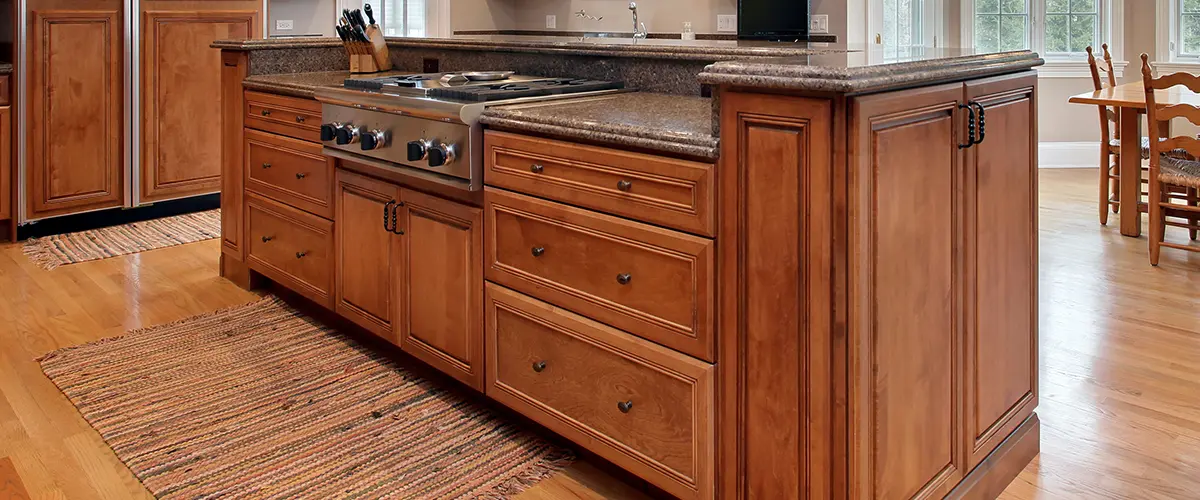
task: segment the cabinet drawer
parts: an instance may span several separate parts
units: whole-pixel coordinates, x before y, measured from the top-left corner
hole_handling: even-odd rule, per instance
[[[713,165],[524,136],[488,130],[485,139],[485,180],[488,184],[708,236],[714,235],[713,206]]]
[[[317,100],[291,97],[251,91],[245,91],[245,127],[263,130],[311,142],[319,142],[319,135],[321,120],[321,107]]]
[[[712,498],[713,480],[713,366],[505,288],[489,283],[487,287],[487,391],[488,395],[680,498]]]
[[[713,354],[713,244],[710,240],[488,187],[485,194],[486,218],[485,224],[488,267],[485,272],[488,279],[710,362]]]
[[[332,218],[333,212],[332,204],[334,164],[332,160],[322,156],[320,145],[247,129],[245,133],[246,175],[246,189],[267,196],[326,218]]]
[[[252,268],[292,290],[328,307],[332,307],[333,241],[333,223],[329,221],[253,194],[248,194],[246,213],[248,260]]]

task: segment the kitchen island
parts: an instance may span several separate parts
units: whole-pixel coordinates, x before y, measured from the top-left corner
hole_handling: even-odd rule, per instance
[[[321,111],[311,96],[347,75],[325,42],[217,42],[223,50],[226,174],[223,273],[247,286],[267,277],[339,313],[467,385],[680,498],[994,498],[1038,452],[1036,185],[1036,53],[1022,52],[976,55],[933,49],[895,56],[841,46],[816,47],[661,44],[611,47],[558,41],[390,40],[397,72],[419,72],[433,60],[444,70],[511,68],[525,74],[617,79],[655,91],[492,107],[484,111],[484,190],[453,193],[423,178],[323,150],[308,117]],[[303,149],[312,166],[327,157],[320,203],[257,183],[247,143]],[[326,257],[291,269],[256,258],[252,211],[273,229],[297,223]],[[251,112],[267,105],[306,116],[284,129]],[[398,201],[403,208],[399,224],[386,218]],[[431,238],[401,230],[423,223]],[[267,135],[287,132],[304,144]],[[463,265],[442,266],[446,254]]]

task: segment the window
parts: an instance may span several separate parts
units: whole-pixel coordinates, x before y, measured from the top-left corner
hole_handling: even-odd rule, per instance
[[[1125,67],[1122,61],[1123,37],[1122,29],[1125,0],[964,0],[963,7],[962,40],[980,52],[996,52],[1027,49],[1039,52],[1047,61],[1047,65],[1038,69],[1040,76],[1063,77],[1086,77],[1091,75],[1086,66],[1086,47],[1108,43],[1115,55],[1118,77]],[[1200,34],[1200,0],[1158,0],[1195,3],[1197,7],[1197,34]],[[1200,54],[1200,35],[1196,43]]]
[[[885,60],[904,56],[911,53],[916,49],[936,46],[938,31],[942,23],[938,12],[943,0],[873,0],[871,4],[870,16],[873,29],[871,33],[878,33],[878,43],[884,47],[882,54]]]
[[[426,37],[426,0],[381,0],[379,16],[382,20],[382,28],[385,36],[410,37]]]
[[[1175,28],[1172,31],[1174,36],[1172,41],[1180,58],[1193,59],[1200,58],[1200,0],[1174,0],[1172,7]]]
[[[1030,38],[1029,33],[1030,17],[1029,0],[975,0],[975,16],[974,47],[981,52],[995,52],[1026,49],[1030,47]]]

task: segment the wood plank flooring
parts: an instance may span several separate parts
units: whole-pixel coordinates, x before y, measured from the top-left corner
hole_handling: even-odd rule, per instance
[[[1146,240],[1121,237],[1115,222],[1101,228],[1096,215],[1096,170],[1042,170],[1041,175],[1041,385],[1042,453],[1004,493],[1002,499],[1057,498],[1196,498],[1200,489],[1200,255],[1164,248],[1160,268],[1149,267]],[[44,271],[24,258],[19,245],[0,244],[0,500],[15,483],[33,499],[149,498],[145,490],[40,371],[35,358],[52,350],[251,301],[256,297],[215,276],[220,243],[210,241]],[[563,499],[638,498],[638,493],[586,459],[523,494],[520,499]],[[1168,231],[1169,240],[1186,242],[1186,230]]]

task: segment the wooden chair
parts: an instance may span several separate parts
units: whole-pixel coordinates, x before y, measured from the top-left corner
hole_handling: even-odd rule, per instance
[[[1165,227],[1170,226],[1188,228],[1191,240],[1196,240],[1200,225],[1200,160],[1200,139],[1188,136],[1152,140],[1150,144],[1149,191],[1148,203],[1150,216],[1149,241],[1150,264],[1158,266],[1161,246],[1196,252],[1200,252],[1200,246],[1184,245],[1165,242]],[[1151,129],[1175,118],[1183,118],[1195,125],[1200,125],[1200,107],[1187,104],[1179,104],[1157,109],[1154,91],[1182,85],[1194,92],[1200,93],[1200,76],[1184,73],[1177,73],[1154,78],[1147,54],[1142,54],[1142,74],[1145,87],[1148,120]],[[1186,194],[1184,204],[1174,203],[1178,198],[1169,195],[1173,188]],[[1165,154],[1175,150],[1185,150],[1191,158]],[[1169,216],[1183,221],[1167,220]]]
[[[1121,161],[1119,115],[1117,111],[1106,106],[1098,106],[1100,115],[1101,145],[1099,200],[1099,215],[1102,226],[1107,224],[1109,209],[1118,214],[1120,207],[1119,173]],[[1094,89],[1098,91],[1117,85],[1111,55],[1107,44],[1102,44],[1103,60],[1099,62],[1093,52],[1093,47],[1087,47],[1088,58]],[[1145,159],[1150,157],[1149,136],[1142,140],[1140,155]]]

